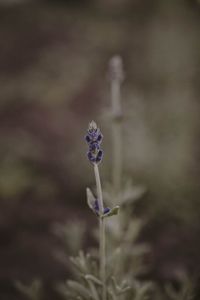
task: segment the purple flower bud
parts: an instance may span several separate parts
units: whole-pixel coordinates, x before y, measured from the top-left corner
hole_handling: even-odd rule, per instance
[[[100,144],[102,140],[103,139],[103,135],[100,133],[102,132],[100,132],[97,138],[97,140]]]
[[[99,206],[97,198],[95,201],[94,208],[96,212],[99,212]]]
[[[94,152],[98,150],[99,150],[100,147],[98,143],[97,142],[93,142],[89,144],[89,150]]]
[[[100,163],[102,159],[103,155],[103,151],[100,149],[100,145],[102,141],[103,137],[103,136],[101,133],[100,129],[99,129],[94,121],[92,121],[89,125],[87,132],[87,134],[85,137],[85,139],[89,147],[89,150],[87,154],[89,161],[93,163]]]
[[[99,206],[98,201],[96,198],[94,205],[94,211],[95,211],[97,216],[99,216]],[[111,209],[109,207],[105,207],[107,208],[104,208],[104,213],[102,214],[108,214],[106,213],[110,212]]]
[[[104,214],[108,214],[106,213],[110,212],[111,209],[109,207],[105,207],[107,208],[104,208]]]
[[[91,151],[90,150],[87,154],[88,158],[90,162],[95,163],[96,162],[96,158],[95,157]]]
[[[103,157],[103,151],[101,150],[99,150],[97,156],[96,157],[96,161],[97,163],[101,162],[101,161]]]
[[[89,135],[87,134],[85,137],[86,142],[89,144],[91,141],[91,139]]]

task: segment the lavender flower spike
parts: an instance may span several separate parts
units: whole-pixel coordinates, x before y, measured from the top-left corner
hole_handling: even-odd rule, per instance
[[[85,139],[89,147],[89,150],[87,154],[89,161],[93,163],[94,165],[95,163],[97,164],[101,162],[103,157],[103,152],[100,148],[100,145],[102,141],[103,137],[103,136],[100,130],[97,126],[97,124],[93,121],[92,120],[89,124],[88,131],[87,129],[87,134],[85,137]]]

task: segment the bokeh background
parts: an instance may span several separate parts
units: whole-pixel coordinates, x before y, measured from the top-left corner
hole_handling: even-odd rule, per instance
[[[104,135],[105,160],[101,167],[102,178],[107,181],[110,177],[111,157],[110,129],[109,124],[104,117],[110,105],[109,84],[107,73],[108,62],[113,55],[118,54],[123,57],[126,79],[122,88],[124,119],[123,131],[124,147],[124,172],[132,176],[135,182],[145,185],[148,193],[137,203],[138,214],[147,221],[140,238],[148,242],[152,249],[150,257],[152,267],[147,277],[160,282],[173,279],[177,272],[184,271],[192,277],[198,278],[200,270],[200,202],[199,198],[200,194],[200,101],[200,3],[196,0],[64,0],[45,1],[35,0],[0,0],[0,223],[0,298],[4,300],[24,299],[16,289],[13,283],[16,279],[27,283],[36,278],[42,278],[49,299],[55,299],[52,286],[54,282],[66,278],[68,269],[56,258],[55,253],[63,248],[63,244],[55,233],[55,226],[70,221],[80,227],[83,221],[86,225],[85,249],[90,243],[89,232],[91,224],[95,222],[85,203],[85,187],[93,183],[92,169],[86,158],[86,146],[83,138],[89,121],[94,118],[100,125]]]

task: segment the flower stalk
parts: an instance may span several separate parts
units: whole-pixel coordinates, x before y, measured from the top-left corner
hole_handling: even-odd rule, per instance
[[[102,190],[100,177],[98,165],[101,161],[103,156],[103,152],[100,148],[101,140],[102,142],[103,136],[99,129],[93,120],[89,125],[89,127],[85,139],[89,146],[89,150],[87,154],[89,161],[93,164],[96,184],[97,194],[97,199],[95,199],[93,204],[91,204],[91,208],[96,214],[99,218],[99,244],[100,266],[100,276],[102,283],[102,300],[106,300],[106,253],[105,230],[105,217],[104,219],[105,214],[111,210],[108,208],[104,208]],[[89,194],[90,196],[90,191]]]
[[[111,99],[112,121],[112,131],[113,153],[113,160],[112,177],[113,187],[117,196],[121,188],[122,170],[122,162],[123,164],[122,157],[122,118],[123,116],[121,104],[121,85],[124,79],[124,74],[122,60],[120,56],[115,56],[110,60],[109,69],[109,75],[111,83],[110,90],[111,88]]]
[[[97,191],[97,196],[99,200],[99,208],[100,212],[99,225],[99,236],[100,242],[99,246],[100,258],[100,277],[102,281],[103,286],[102,295],[102,300],[106,300],[106,252],[105,233],[105,218],[103,217],[104,209],[103,201],[101,184],[98,166],[95,162],[94,166],[94,170],[96,183]]]

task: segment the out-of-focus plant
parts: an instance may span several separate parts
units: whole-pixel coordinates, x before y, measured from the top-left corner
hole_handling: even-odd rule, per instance
[[[99,239],[100,249],[99,256],[100,264],[99,262],[100,274],[98,271],[98,256],[87,255],[80,251],[78,258],[70,258],[76,270],[75,274],[76,281],[67,281],[67,283],[59,286],[59,290],[67,297],[72,297],[72,299],[123,299],[145,299],[151,288],[152,284],[139,282],[136,277],[143,268],[142,263],[141,256],[147,249],[146,245],[138,245],[135,243],[141,228],[143,222],[139,219],[133,218],[133,213],[132,208],[134,201],[141,197],[145,190],[144,187],[134,186],[129,178],[122,180],[123,174],[123,156],[122,125],[123,117],[121,105],[121,84],[124,78],[121,58],[116,56],[111,59],[110,66],[111,94],[112,111],[111,113],[110,126],[112,131],[113,151],[112,156],[113,160],[112,167],[112,179],[111,183],[104,184],[105,188],[102,194],[98,165],[102,158],[103,153],[99,146],[103,137],[95,122],[90,122],[86,138],[89,147],[88,158],[93,165],[96,183],[97,196],[96,197],[88,187],[87,190],[87,200],[89,206],[99,219],[99,226],[100,230]],[[119,209],[118,202],[122,208],[118,217],[106,220],[106,236],[105,233],[105,218],[118,213]],[[103,196],[108,206],[104,208]],[[107,243],[107,254],[104,248]]]
[[[106,207],[104,203],[98,165],[101,161],[103,156],[103,152],[100,147],[101,142],[103,137],[99,129],[93,120],[89,125],[86,137],[86,140],[89,146],[88,157],[94,168],[97,195],[95,196],[89,188],[87,188],[87,204],[97,217],[99,221],[99,253],[96,257],[89,254],[84,254],[81,250],[76,258],[72,257],[71,260],[75,270],[75,280],[69,280],[64,284],[59,285],[58,288],[63,295],[68,299],[92,299],[96,300],[117,299],[135,299],[139,300],[145,299],[151,285],[150,283],[143,284],[139,282],[134,278],[129,278],[126,273],[121,262],[122,255],[118,248],[117,251],[108,247],[113,252],[106,254],[106,241],[109,241],[110,235],[106,240],[106,219],[114,215],[117,215],[119,211],[119,206],[112,206],[112,208]],[[122,271],[125,271],[121,277],[120,275]],[[127,255],[125,252],[123,255]]]
[[[93,167],[96,186],[94,193],[90,188],[86,188],[87,204],[98,220],[99,226],[99,234],[94,230],[95,235],[99,242],[99,251],[92,249],[86,254],[82,251],[85,231],[85,225],[68,223],[64,227],[57,224],[54,227],[53,231],[65,241],[68,254],[74,255],[66,259],[66,255],[63,253],[59,256],[64,262],[64,259],[71,268],[73,279],[68,280],[64,283],[57,284],[56,288],[63,297],[67,300],[141,300],[149,299],[164,300],[192,300],[191,287],[188,281],[180,280],[180,287],[177,291],[168,284],[165,293],[159,291],[152,282],[139,280],[139,277],[147,268],[143,261],[144,254],[149,251],[149,247],[145,244],[138,243],[138,237],[144,222],[134,214],[135,202],[139,200],[146,190],[143,186],[137,186],[133,184],[132,179],[124,174],[123,165],[123,158],[126,153],[126,141],[123,140],[123,129],[124,119],[121,101],[121,85],[124,79],[124,72],[121,58],[116,56],[111,59],[109,66],[109,74],[111,86],[111,103],[110,124],[112,139],[112,166],[111,170],[112,178],[110,182],[103,182],[103,189],[102,189],[99,171],[99,164],[102,160],[103,156],[103,151],[101,147],[103,136],[96,123],[93,120],[89,125],[85,139],[88,145],[88,149],[87,156]],[[34,283],[28,287],[18,283],[17,286],[29,299],[36,300],[41,299],[41,283],[37,289]],[[116,215],[112,218],[109,217]]]
[[[134,217],[134,204],[136,200],[139,200],[146,190],[143,186],[137,186],[133,184],[132,179],[126,176],[123,169],[123,158],[126,154],[126,141],[123,140],[123,125],[125,121],[122,108],[121,97],[121,85],[124,79],[124,73],[122,60],[120,56],[115,56],[110,60],[109,69],[109,73],[111,92],[111,113],[109,114],[110,118],[112,141],[113,146],[112,147],[112,182],[105,184],[104,195],[106,201],[110,204],[116,201],[120,206],[120,211],[119,220],[111,220],[108,222],[109,240],[110,248],[117,251],[120,263],[117,270],[118,276],[122,276],[124,279],[125,273],[127,277],[138,275],[144,269],[144,265],[142,263],[142,256],[148,249],[147,245],[136,243],[138,236],[143,225],[143,221],[141,219]]]
[[[165,286],[165,292],[169,300],[190,300],[194,299],[194,281],[193,283],[189,277],[183,272],[179,272],[177,275],[177,280],[179,284],[179,287],[175,289],[171,283],[167,283]]]
[[[56,223],[53,226],[52,230],[55,235],[61,239],[64,243],[63,256],[65,261],[66,259],[66,250],[69,255],[76,255],[83,246],[84,244],[84,239],[86,231],[86,223],[83,221],[77,220],[70,220],[64,224]],[[56,254],[58,257],[60,256]]]
[[[18,290],[29,300],[39,300],[43,299],[43,290],[42,281],[38,279],[35,279],[30,285],[26,285],[18,281],[15,282],[15,285]]]

